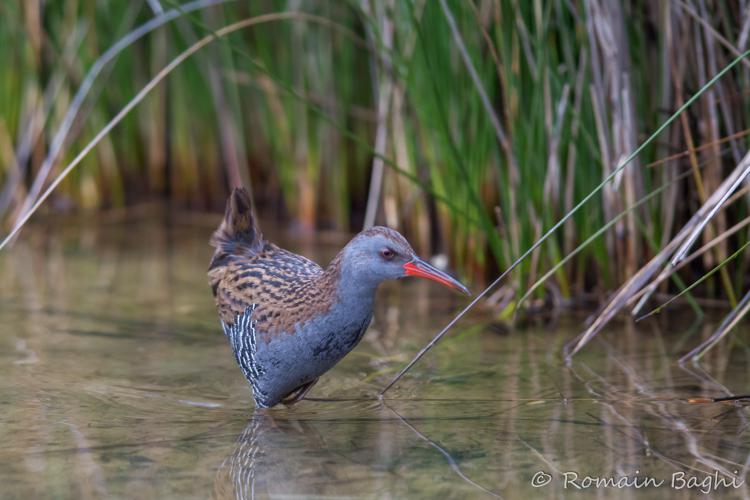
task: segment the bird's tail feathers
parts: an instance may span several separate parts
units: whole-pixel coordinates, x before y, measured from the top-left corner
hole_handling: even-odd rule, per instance
[[[216,249],[217,253],[250,255],[259,252],[263,246],[263,240],[262,235],[255,224],[252,208],[252,200],[247,190],[243,187],[236,187],[227,201],[224,218],[220,226],[213,234],[210,243]]]

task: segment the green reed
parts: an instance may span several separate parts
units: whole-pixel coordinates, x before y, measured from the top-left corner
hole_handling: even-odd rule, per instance
[[[596,187],[641,141],[736,55],[742,27],[738,7],[710,1],[705,11],[693,4],[628,2],[614,10],[602,2],[491,0],[451,1],[399,0],[226,2],[180,16],[124,50],[99,76],[76,121],[53,175],[161,68],[200,37],[234,21],[271,12],[298,10],[329,19],[331,26],[296,20],[278,21],[228,35],[187,60],[108,136],[63,183],[49,207],[111,208],[164,197],[183,207],[219,209],[230,184],[251,184],[261,213],[281,208],[287,222],[302,228],[360,229],[371,181],[381,184],[376,221],[402,229],[422,252],[446,252],[463,274],[482,281],[504,269]],[[739,160],[746,149],[748,69],[746,65],[713,87],[632,164],[519,266],[505,286],[518,298],[551,269],[555,270],[528,302],[539,305],[546,295],[565,300],[612,289],[633,274],[656,252],[651,243],[664,244]],[[0,206],[9,225],[16,220],[54,134],[88,68],[115,41],[156,14],[148,5],[174,8],[178,2],[78,2],[0,5],[0,59],[7,70],[0,76]],[[746,284],[727,268],[746,269],[748,259],[740,259],[704,282],[706,293],[733,301]],[[747,240],[740,232],[704,253],[694,274],[711,269]],[[707,226],[706,242],[746,216],[745,203],[735,203]],[[386,161],[382,177],[370,176],[374,157]],[[384,130],[383,151],[375,151],[377,131]],[[648,166],[682,151],[688,154]]]

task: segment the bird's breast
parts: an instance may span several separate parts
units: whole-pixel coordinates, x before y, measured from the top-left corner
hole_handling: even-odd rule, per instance
[[[330,363],[334,363],[356,346],[370,322],[372,315],[372,307],[346,308],[337,303],[327,313],[311,318],[306,321],[298,323],[291,332],[279,335],[269,340],[267,346],[269,350],[278,351],[278,355],[312,365],[319,363],[322,369]]]
[[[317,378],[330,369],[358,344],[368,327],[372,317],[372,309],[358,308],[344,314],[340,308],[333,307],[328,313],[297,325],[294,331],[277,335],[259,346],[258,361],[263,368],[264,376],[260,383],[273,392],[284,395],[300,386]]]

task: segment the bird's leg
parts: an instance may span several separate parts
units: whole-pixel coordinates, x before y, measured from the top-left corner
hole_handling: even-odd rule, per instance
[[[290,406],[298,402],[303,399],[309,391],[317,382],[318,377],[310,382],[299,387],[287,396],[281,400],[281,403]]]

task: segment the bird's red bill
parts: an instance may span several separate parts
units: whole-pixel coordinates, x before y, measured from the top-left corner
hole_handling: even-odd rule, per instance
[[[430,279],[449,287],[459,290],[467,295],[471,295],[468,289],[458,281],[452,277],[420,259],[415,259],[403,265],[406,276],[415,276]]]

